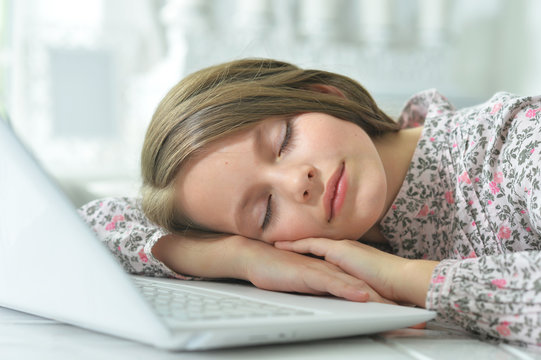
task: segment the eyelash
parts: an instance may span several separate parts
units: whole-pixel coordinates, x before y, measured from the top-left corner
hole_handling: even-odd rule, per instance
[[[293,128],[291,120],[286,120],[286,132],[278,153],[278,156],[282,156],[288,152],[291,149],[294,138],[293,135]],[[273,213],[271,204],[272,194],[270,194],[268,198],[265,216],[262,226],[261,225],[262,230],[265,230],[273,217]]]
[[[269,195],[267,203],[266,211],[263,223],[261,227],[262,230],[264,231],[267,227],[272,217],[272,212],[271,201],[272,195]]]
[[[278,155],[278,156],[282,156],[284,154],[288,152],[292,145],[293,139],[293,131],[292,124],[290,120],[289,119],[286,123],[286,132],[284,136],[284,138],[279,150]]]

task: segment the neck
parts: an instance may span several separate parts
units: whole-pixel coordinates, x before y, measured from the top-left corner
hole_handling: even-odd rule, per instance
[[[423,128],[419,127],[415,128],[401,130],[397,132],[388,133],[373,139],[374,144],[382,162],[385,171],[387,184],[387,191],[384,209],[373,228],[368,231],[363,238],[369,241],[376,242],[380,242],[384,240],[379,231],[379,223],[392,204],[398,193],[403,183],[411,162],[412,158]]]

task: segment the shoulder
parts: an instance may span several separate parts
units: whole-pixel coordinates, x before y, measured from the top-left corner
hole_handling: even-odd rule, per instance
[[[449,100],[435,89],[428,89],[415,94],[406,102],[399,117],[398,121],[402,128],[416,127],[424,124],[429,111],[436,107],[438,112],[449,111],[455,110],[454,106],[449,101]]]

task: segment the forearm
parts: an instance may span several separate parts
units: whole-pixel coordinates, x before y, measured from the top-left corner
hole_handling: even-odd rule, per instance
[[[460,260],[444,260],[437,266],[430,286],[426,304],[426,308],[438,311],[439,319],[454,322],[466,329],[486,337],[500,338],[512,343],[538,346],[541,335],[541,290],[539,283],[541,276],[541,251],[526,251]]]
[[[209,278],[234,278],[247,280],[244,258],[244,252],[256,241],[238,236],[225,236],[210,238],[201,237],[196,235],[187,233],[186,235],[169,235],[162,238],[156,243],[152,250],[153,255],[167,266],[177,273]]]
[[[425,307],[426,299],[432,277],[433,271],[439,262],[426,260],[406,260],[402,271],[397,271],[398,278],[395,283],[397,286],[396,291],[395,289],[397,301],[410,303],[421,307]]]
[[[365,280],[378,291],[381,295],[399,303],[404,303],[416,305],[420,307],[425,307],[426,299],[433,272],[438,263],[437,261],[423,260],[415,260],[407,259],[381,251],[363,244],[353,243],[354,247],[361,247],[366,251],[366,255],[357,254],[357,261],[360,261],[366,268],[356,273],[358,277]]]
[[[175,273],[153,257],[151,251],[155,243],[169,233],[149,221],[143,213],[137,200],[132,198],[105,198],[89,202],[79,209],[79,214],[97,236],[107,247],[113,255],[128,273],[150,276],[185,278],[181,274]]]

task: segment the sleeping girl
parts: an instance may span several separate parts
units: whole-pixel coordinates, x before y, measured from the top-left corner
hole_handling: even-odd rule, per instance
[[[143,147],[141,162],[143,183],[141,199],[119,198],[96,200],[84,206],[79,212],[130,273],[181,278],[239,278],[269,290],[334,295],[354,301],[373,301],[411,304],[437,311],[439,320],[455,323],[483,338],[537,347],[541,342],[541,97],[521,97],[499,92],[483,105],[457,110],[435,90],[424,91],[410,98],[396,122],[380,110],[368,92],[354,80],[334,73],[302,69],[287,63],[265,59],[244,59],[200,70],[179,82],[160,103],[149,126]]]

